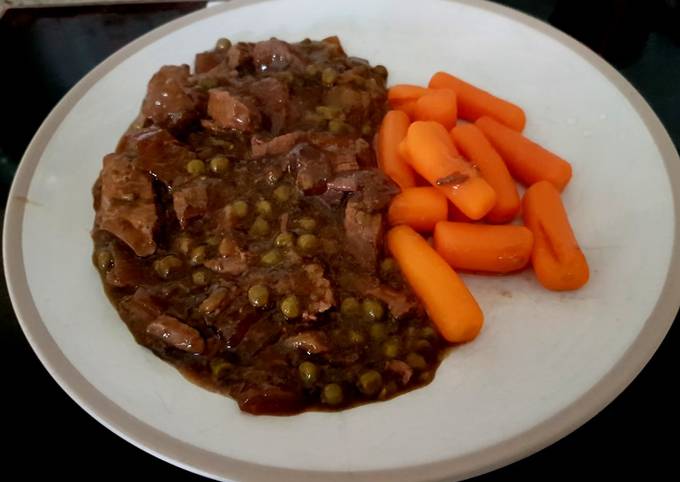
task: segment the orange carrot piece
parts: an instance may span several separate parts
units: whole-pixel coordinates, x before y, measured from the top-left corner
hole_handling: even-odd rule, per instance
[[[454,268],[475,271],[480,271],[496,273],[506,273],[519,270],[525,267],[529,261],[532,252],[533,240],[533,233],[524,226],[508,225],[491,225],[448,222],[438,222],[435,228],[433,237],[435,250]]]
[[[439,254],[418,234],[410,227],[403,225],[392,228],[387,235],[388,247],[398,264],[403,274],[413,290],[423,303],[429,316],[447,341],[456,343],[469,341],[476,337],[483,324],[483,314],[478,304],[461,279]]]
[[[546,181],[540,181],[527,189],[523,199],[523,215],[526,226],[533,232],[535,241],[532,256],[532,264],[537,277],[541,284],[548,289],[557,291],[578,289],[589,280],[589,269],[587,261],[576,240],[558,191],[552,184]]]
[[[450,131],[456,146],[461,152],[472,164],[477,166],[483,178],[489,183],[496,193],[497,197],[495,205],[485,218],[489,223],[506,223],[512,220],[518,213],[520,209],[520,200],[515,183],[502,159],[485,137],[483,133],[473,124],[459,125]]]
[[[448,205],[449,209],[448,210],[448,221],[461,222],[470,223],[475,222],[461,212],[453,203],[449,202]]]
[[[448,215],[448,202],[446,197],[437,189],[433,187],[412,187],[414,188],[405,189],[394,197],[391,202],[388,212],[388,220],[391,225],[405,224],[418,231],[432,231],[438,222],[446,220]]]
[[[392,107],[403,102],[416,100],[423,95],[428,92],[428,88],[420,86],[407,84],[398,84],[388,89],[388,101]]]
[[[520,132],[524,129],[526,119],[524,111],[516,105],[493,95],[445,72],[437,72],[430,80],[429,87],[436,89],[452,89],[458,96],[458,113],[461,118],[473,122],[484,115],[492,117],[513,129]]]
[[[417,99],[415,107],[415,120],[440,122],[447,130],[455,126],[457,119],[457,104],[456,95],[454,91],[446,89],[439,89],[426,93]]]
[[[474,220],[482,219],[493,207],[496,200],[496,195],[493,189],[479,174],[477,170],[459,155],[446,129],[439,123],[428,121],[418,121],[411,124],[407,132],[406,143],[407,159],[416,172],[437,188],[468,217]]]
[[[416,112],[417,100],[408,100],[406,101],[397,103],[391,106],[393,109],[398,110],[404,112],[408,116],[410,120],[415,120]]]
[[[572,167],[568,162],[525,137],[521,134],[488,117],[482,117],[475,123],[504,160],[511,174],[519,181],[528,186],[542,180],[550,181],[561,192],[572,177]]]
[[[410,122],[408,116],[400,111],[394,110],[388,112],[384,117],[378,133],[377,146],[378,161],[379,167],[403,189],[415,186],[415,177],[412,167],[399,155],[398,148],[399,144],[406,136]]]

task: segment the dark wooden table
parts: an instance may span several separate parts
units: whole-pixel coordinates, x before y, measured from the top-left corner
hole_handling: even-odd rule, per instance
[[[25,9],[9,9],[0,20],[0,90],[3,99],[0,138],[0,213],[4,213],[7,191],[26,145],[50,109],[73,84],[105,57],[138,36],[170,20],[205,6],[200,3]],[[2,468],[7,480],[83,479],[144,480],[205,480],[142,452],[109,431],[80,409],[55,383],[36,358],[20,330],[8,298],[3,276],[0,285],[0,366],[4,367],[1,396],[2,431],[6,440]],[[624,393],[591,421],[561,441],[528,458],[476,479],[485,482],[506,480],[619,479],[663,480],[678,472],[677,461],[678,396],[676,388],[679,345],[677,322],[649,364]],[[677,0],[637,1],[603,0],[598,2],[549,0],[506,0],[501,2],[547,21],[578,38],[615,65],[646,98],[666,126],[676,145],[680,147],[680,15]]]

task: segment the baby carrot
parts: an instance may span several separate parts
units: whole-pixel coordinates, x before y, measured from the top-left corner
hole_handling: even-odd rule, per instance
[[[410,227],[403,225],[392,228],[387,235],[388,247],[398,264],[403,274],[413,290],[423,303],[430,317],[446,340],[455,343],[470,341],[477,336],[483,324],[483,314],[478,304],[461,279],[439,254],[418,234]]]
[[[550,181],[561,192],[572,177],[572,167],[568,162],[528,139],[521,134],[509,128],[489,117],[482,117],[475,123],[504,160],[511,174],[519,181],[528,186],[542,180]]]
[[[399,84],[392,87],[388,90],[388,101],[392,107],[403,102],[416,100],[423,95],[428,92],[428,88],[420,86],[407,84]]]
[[[510,221],[518,214],[520,207],[520,200],[515,183],[502,159],[485,137],[483,133],[473,124],[459,125],[450,131],[456,146],[467,159],[478,168],[483,178],[489,183],[496,193],[497,198],[495,205],[485,218],[490,223],[505,223]]]
[[[444,72],[437,72],[430,80],[429,87],[436,89],[452,89],[458,96],[458,114],[463,119],[473,122],[482,116],[490,116],[517,131],[522,132],[526,122],[524,111],[516,105],[495,96],[464,81]]]
[[[524,268],[529,261],[531,255],[533,243],[533,233],[524,226],[508,225],[490,225],[450,222],[438,222],[435,228],[433,237],[435,250],[454,268],[475,271],[482,271],[496,273],[506,273]]]
[[[477,170],[463,159],[457,151],[446,129],[439,123],[428,121],[416,121],[410,125],[406,139],[406,150],[408,154],[408,161],[416,172],[437,188],[468,217],[474,220],[482,219],[493,207],[496,200],[496,194],[489,184],[480,176]]]
[[[377,146],[378,161],[379,167],[403,189],[415,186],[415,178],[414,173],[410,165],[399,155],[398,150],[399,144],[406,136],[410,121],[407,115],[400,111],[394,110],[387,113],[384,117],[378,133]]]
[[[548,289],[557,291],[578,289],[589,280],[589,270],[587,261],[578,244],[571,227],[559,193],[552,184],[546,181],[540,181],[527,189],[523,199],[523,215],[526,226],[533,232],[535,241],[532,256],[532,264],[537,277],[541,284]]]
[[[415,120],[416,116],[416,112],[417,100],[408,100],[406,101],[397,103],[392,106],[393,109],[401,111],[405,113],[411,120]]]
[[[440,122],[447,130],[455,126],[457,118],[457,105],[456,94],[452,90],[444,89],[437,89],[426,93],[417,99],[415,106],[415,120],[430,121]]]
[[[388,212],[388,220],[391,225],[405,224],[418,231],[432,231],[437,222],[447,220],[448,210],[448,202],[446,197],[437,189],[433,187],[414,187],[403,190],[392,199]]]

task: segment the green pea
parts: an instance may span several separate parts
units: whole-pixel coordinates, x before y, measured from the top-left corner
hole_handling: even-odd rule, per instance
[[[267,287],[261,284],[257,284],[250,287],[248,291],[248,298],[251,305],[257,308],[265,307],[269,301],[269,291]]]
[[[232,44],[230,40],[226,38],[221,38],[217,40],[215,49],[220,50],[227,50],[231,48]]]
[[[288,232],[289,233],[281,233],[277,235],[274,242],[277,247],[284,248],[289,248],[293,246],[295,241],[295,237],[292,233]]]
[[[437,337],[437,333],[436,331],[433,327],[429,326],[425,326],[421,331],[421,335],[423,338],[430,339],[436,339]]]
[[[185,235],[181,235],[183,236],[178,237],[175,242],[178,250],[183,254],[187,254],[191,248],[192,243],[192,239]]]
[[[181,260],[175,256],[170,255],[158,260],[154,264],[154,268],[158,275],[164,278],[168,278],[173,271],[182,266]]]
[[[385,66],[381,65],[377,65],[373,68],[373,72],[377,75],[381,77],[385,78],[388,76],[388,72]]]
[[[249,231],[249,235],[256,237],[263,237],[270,233],[270,226],[268,221],[259,215],[254,221]]]
[[[283,315],[288,319],[293,319],[299,317],[301,312],[300,308],[300,304],[297,296],[293,295],[288,295],[282,300],[281,304],[280,309]]]
[[[383,275],[387,275],[392,273],[396,271],[397,267],[395,260],[392,258],[388,257],[388,258],[383,259],[380,264],[380,270]]]
[[[232,203],[231,206],[232,212],[236,217],[240,218],[244,218],[248,213],[248,205],[245,201],[237,200]]]
[[[342,389],[340,385],[336,383],[332,383],[324,386],[321,398],[323,403],[330,405],[337,405],[342,403],[343,397],[343,393]]]
[[[399,348],[400,350],[399,341],[395,338],[391,338],[383,343],[383,353],[385,357],[390,358],[396,358],[399,354]]]
[[[382,323],[373,323],[370,327],[369,332],[371,339],[379,342],[385,339],[387,335],[387,331],[386,326]]]
[[[391,381],[386,384],[385,385],[378,396],[379,399],[383,400],[387,398],[397,391],[397,386],[395,382]]]
[[[315,230],[317,226],[317,224],[316,220],[310,217],[303,217],[298,220],[297,223],[300,228],[306,231],[311,232]]]
[[[290,199],[291,195],[291,190],[290,186],[286,185],[281,185],[274,189],[273,194],[275,200],[280,203],[285,203]]]
[[[355,330],[350,330],[348,334],[348,338],[350,342],[351,343],[355,345],[360,345],[364,343],[365,343],[365,336],[362,332]]]
[[[380,373],[374,370],[370,370],[365,372],[359,377],[357,385],[360,391],[364,394],[369,396],[373,396],[377,394],[381,389],[383,384],[382,377]]]
[[[337,78],[338,74],[336,70],[331,67],[326,67],[322,72],[321,77],[322,83],[328,86],[332,85],[335,81]]]
[[[316,235],[312,234],[302,234],[297,241],[297,246],[302,250],[308,252],[313,251],[318,245],[318,239]]]
[[[348,297],[342,301],[340,309],[343,316],[352,317],[358,316],[361,310],[361,306],[359,302],[356,298],[352,297]]]
[[[205,164],[202,160],[198,159],[193,159],[186,164],[186,169],[189,174],[194,175],[199,175],[204,173],[206,169]]]
[[[308,64],[305,68],[305,74],[310,77],[315,77],[319,72],[319,68],[317,65],[313,64]]]
[[[268,266],[272,266],[278,264],[281,260],[281,255],[279,251],[275,249],[272,249],[262,255],[260,260],[262,264]]]
[[[418,340],[417,340],[414,347],[416,351],[423,352],[430,352],[433,348],[430,342],[426,340],[422,339]]]
[[[191,265],[197,265],[201,264],[205,261],[206,255],[206,246],[201,245],[196,247],[191,250],[189,256]]]
[[[362,311],[365,318],[370,321],[379,321],[383,318],[384,314],[384,309],[381,303],[377,300],[368,298],[364,300],[362,304]]]
[[[428,366],[423,356],[417,353],[412,352],[407,355],[405,360],[408,365],[417,370],[422,370]]]
[[[322,106],[316,106],[315,112],[321,116],[324,119],[328,120],[341,117],[343,113],[339,107],[331,106]]]
[[[298,367],[299,375],[302,382],[306,387],[310,387],[318,380],[319,374],[319,370],[317,366],[313,363],[308,361],[303,361]]]
[[[210,246],[218,246],[220,243],[222,239],[218,236],[210,236],[204,241]]]
[[[97,252],[96,257],[96,265],[100,270],[105,271],[112,267],[113,263],[113,256],[109,250],[104,249]]]
[[[192,280],[195,285],[199,286],[203,286],[207,285],[209,281],[209,277],[208,273],[204,270],[197,270],[192,273]]]
[[[341,120],[337,119],[331,119],[328,124],[328,130],[333,134],[345,134],[349,133],[351,129],[349,125]]]
[[[262,216],[268,218],[271,216],[272,212],[272,206],[270,202],[266,200],[261,200],[256,203],[255,209],[256,208],[257,213]]]
[[[223,174],[228,170],[230,166],[230,162],[228,158],[224,156],[214,156],[209,162],[209,167],[210,171],[216,174]]]
[[[373,131],[373,128],[370,123],[366,123],[362,125],[361,133],[365,136],[369,136]]]
[[[223,373],[231,368],[232,368],[232,364],[221,359],[215,358],[210,361],[210,366],[213,377],[217,378]]]

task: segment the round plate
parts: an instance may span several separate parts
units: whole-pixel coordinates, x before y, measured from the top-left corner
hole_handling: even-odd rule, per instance
[[[66,392],[99,421],[129,441],[170,462],[215,478],[297,481],[329,476],[334,480],[415,480],[445,477],[462,478],[498,467],[538,450],[578,427],[618,395],[646,363],[668,330],[678,306],[679,262],[674,250],[678,229],[675,218],[680,182],[680,161],[663,127],[639,94],[614,70],[581,44],[532,18],[493,4],[434,0],[347,0],[341,1],[291,0],[283,1],[234,1],[184,17],[144,36],[110,57],[79,82],[51,113],[34,138],[16,175],[6,216],[4,247],[9,290],[20,322],[37,355]],[[218,36],[254,41],[275,36],[292,41],[338,34],[349,53],[389,67],[391,83],[426,83],[433,71],[445,69],[524,107],[528,120],[525,134],[572,162],[575,176],[563,196],[575,230],[591,266],[591,281],[583,289],[565,294],[542,290],[530,271],[508,277],[465,277],[486,314],[486,326],[476,341],[456,348],[445,360],[431,385],[391,400],[336,413],[307,413],[292,417],[256,417],[240,413],[233,401],[190,384],[176,370],[136,344],[105,296],[95,269],[91,266],[92,187],[103,158],[138,112],[148,79],[162,64],[192,63],[194,53],[210,48]]]

